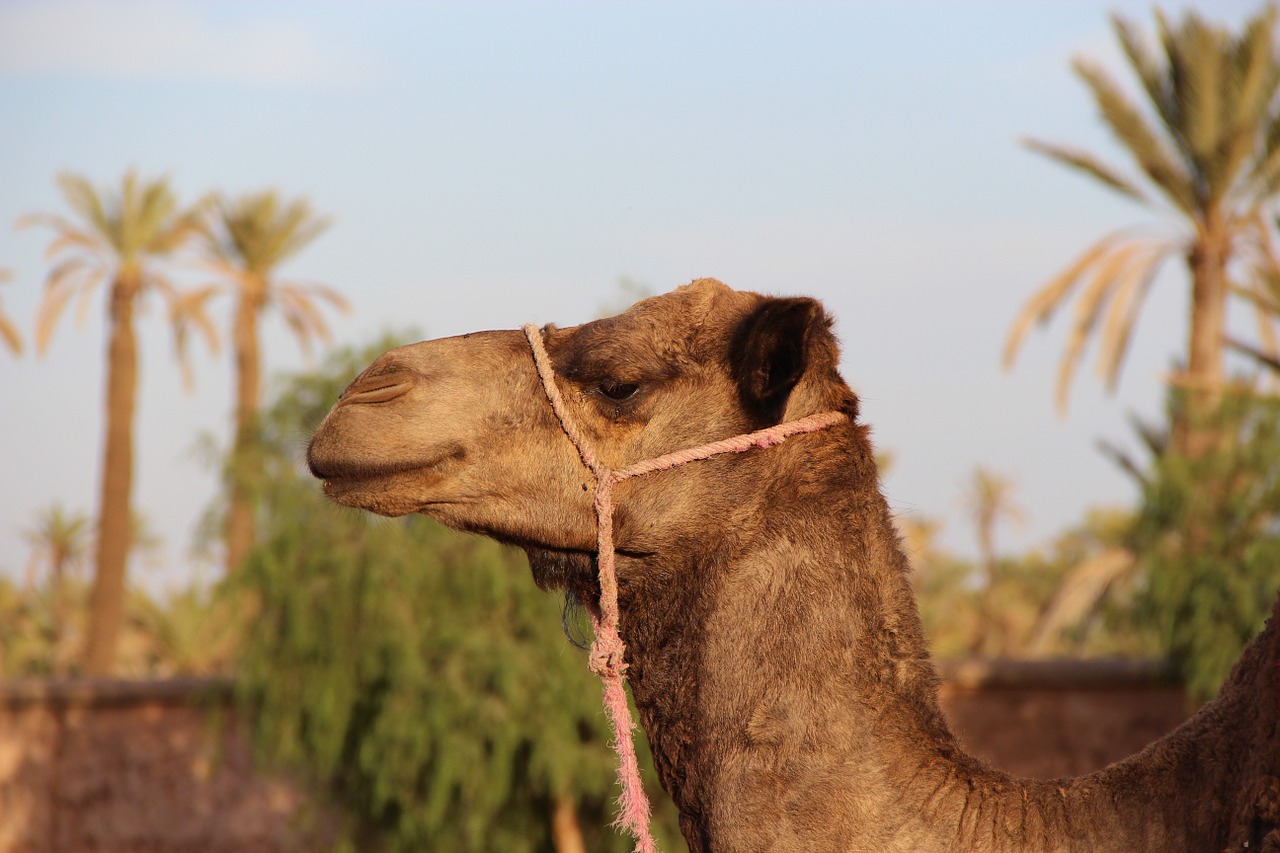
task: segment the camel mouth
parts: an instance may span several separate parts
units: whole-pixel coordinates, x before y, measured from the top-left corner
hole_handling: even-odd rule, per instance
[[[392,490],[379,483],[366,482],[359,486],[353,486],[349,484],[335,484],[326,480],[322,487],[323,494],[336,504],[390,518],[402,517],[417,513],[431,514],[427,511],[432,504]]]
[[[425,475],[437,473],[446,465],[465,461],[467,453],[461,443],[452,443],[421,459],[394,461],[377,460],[371,461],[319,453],[314,442],[308,449],[306,461],[312,475],[322,481],[325,494],[340,501],[344,495],[354,491],[365,491],[381,486],[387,487],[395,483],[402,483],[407,479],[417,481]]]
[[[387,517],[397,517],[425,511],[436,503],[423,494],[443,478],[434,474],[435,466],[427,465],[421,467],[403,466],[373,470],[363,469],[358,472],[345,471],[339,475],[330,470],[321,479],[321,491],[329,498],[340,505],[372,512]]]

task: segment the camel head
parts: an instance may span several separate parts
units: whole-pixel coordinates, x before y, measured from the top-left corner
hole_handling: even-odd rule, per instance
[[[382,355],[350,384],[311,440],[307,461],[328,495],[340,503],[391,516],[422,512],[454,527],[525,547],[541,586],[564,586],[588,580],[595,542],[594,479],[552,412],[523,332],[516,330],[482,332],[399,347]],[[700,280],[667,294],[644,300],[620,315],[569,328],[545,327],[541,332],[568,410],[604,464],[613,467],[830,409],[856,413],[856,398],[836,373],[838,351],[827,316],[818,302],[805,298],[773,298],[733,290],[713,280]],[[709,462],[706,476],[662,475],[680,479],[680,489],[665,488],[658,482],[622,486],[617,537],[619,553],[654,553],[667,539],[706,524],[707,509],[724,503],[736,477],[745,490],[751,472]]]

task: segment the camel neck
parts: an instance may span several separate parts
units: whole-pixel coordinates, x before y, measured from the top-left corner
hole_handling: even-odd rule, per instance
[[[724,535],[683,565],[659,555],[633,558],[654,566],[623,566],[623,576],[661,577],[661,582],[628,584],[623,591],[623,628],[631,662],[632,689],[664,784],[682,812],[682,828],[693,851],[838,850],[844,851],[1188,849],[1188,839],[1214,836],[1213,818],[1194,817],[1171,796],[1161,802],[1155,791],[1175,792],[1192,777],[1214,788],[1224,771],[1205,776],[1212,726],[1191,727],[1149,749],[1154,759],[1133,760],[1077,781],[1045,782],[1014,779],[965,755],[948,729],[937,702],[937,682],[890,514],[864,459],[854,458],[828,495],[835,504],[823,513],[786,511],[785,495],[765,495],[773,520],[766,530]],[[740,532],[750,526],[731,516],[721,529]]]

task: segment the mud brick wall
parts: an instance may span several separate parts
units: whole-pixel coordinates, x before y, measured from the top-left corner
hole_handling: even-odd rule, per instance
[[[302,802],[299,791],[286,780],[254,772],[245,719],[229,710],[229,685],[217,680],[146,681],[25,681],[0,684],[0,850],[4,853],[70,853],[114,851],[134,853],[238,851],[261,853],[290,849],[292,818]]]
[[[1047,779],[1089,773],[1134,753],[1175,728],[1193,712],[1181,687],[1164,677],[1161,666],[1145,661],[1038,661],[1000,660],[942,663],[941,703],[953,730],[967,750],[991,764],[1019,776]]]
[[[209,678],[160,681],[35,680],[0,683],[0,853],[214,853],[273,853],[301,848],[294,821],[306,802],[305,792],[285,778],[254,768],[249,741],[251,717],[231,706],[229,682]],[[1161,679],[1158,669],[1147,663],[1127,661],[1056,662],[974,661],[941,664],[943,708],[966,748],[991,763],[1018,775],[1046,778],[1090,772],[1131,753],[1177,726],[1189,713],[1182,691]]]

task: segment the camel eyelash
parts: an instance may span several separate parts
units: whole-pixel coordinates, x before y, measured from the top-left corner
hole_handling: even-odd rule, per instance
[[[598,389],[601,394],[607,398],[615,402],[621,402],[631,398],[638,392],[640,387],[638,383],[625,382],[607,381],[599,384]]]

